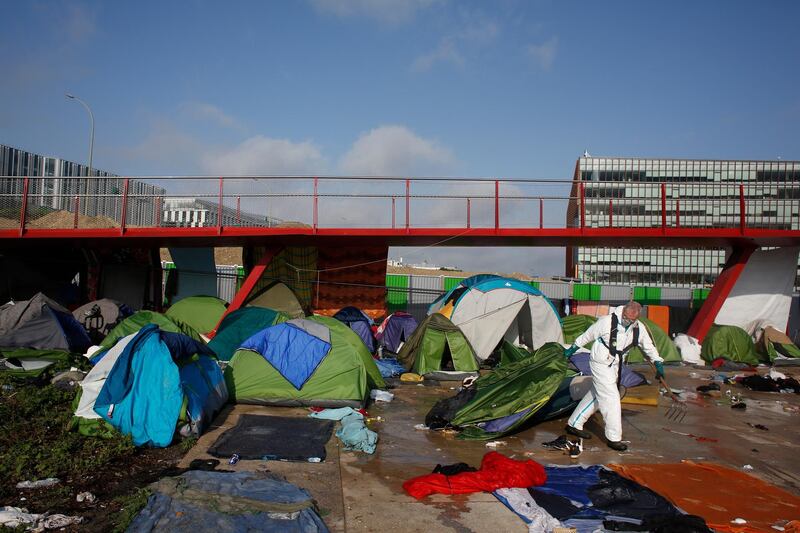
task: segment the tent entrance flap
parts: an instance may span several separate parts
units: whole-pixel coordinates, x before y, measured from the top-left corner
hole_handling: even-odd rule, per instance
[[[442,350],[442,354],[439,369],[447,371],[451,371],[455,370],[455,365],[453,359],[452,353],[450,347],[449,342],[445,342]]]
[[[503,338],[509,328],[503,328],[504,324],[515,323],[515,319],[528,299],[522,299],[503,307],[485,314],[480,315],[464,323],[457,324],[472,343],[477,355],[480,359],[486,359]]]
[[[531,308],[530,299],[527,299],[519,310],[502,339],[516,345],[523,345],[533,350],[534,343],[533,338],[533,324],[531,316]]]

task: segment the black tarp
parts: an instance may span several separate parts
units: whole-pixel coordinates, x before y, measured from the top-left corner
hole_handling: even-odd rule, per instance
[[[209,450],[210,454],[219,457],[229,458],[234,454],[238,454],[241,459],[261,459],[291,461],[307,461],[312,458],[326,459],[325,446],[331,436],[334,425],[333,421],[308,418],[265,416],[244,414],[240,418],[236,426],[224,432]]]

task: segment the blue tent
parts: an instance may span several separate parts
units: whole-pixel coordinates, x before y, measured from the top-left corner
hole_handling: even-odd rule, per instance
[[[206,345],[182,334],[165,332],[152,324],[119,340],[90,372],[81,384],[83,390],[75,416],[81,419],[98,422],[102,419],[125,435],[132,435],[134,445],[164,447],[172,442],[176,429],[184,436],[200,435],[227,400],[228,394],[222,373],[211,351]]]
[[[353,306],[349,306],[343,308],[333,315],[334,318],[344,323],[358,334],[370,352],[374,352],[376,347],[374,338],[371,327],[373,323],[369,316],[359,309]]]

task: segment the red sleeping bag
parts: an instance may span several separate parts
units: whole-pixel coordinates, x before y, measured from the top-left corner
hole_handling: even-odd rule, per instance
[[[526,488],[544,484],[546,480],[546,473],[543,467],[533,460],[518,461],[507,457],[497,452],[490,451],[482,459],[480,470],[473,472],[464,472],[451,476],[446,476],[439,473],[423,475],[406,481],[403,485],[404,490],[414,498],[421,499],[433,493],[452,494],[462,494],[478,492],[491,492],[500,488]]]

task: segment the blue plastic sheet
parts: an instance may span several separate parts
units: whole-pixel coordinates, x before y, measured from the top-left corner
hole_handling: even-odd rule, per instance
[[[406,372],[405,368],[399,362],[396,358],[382,358],[384,359],[375,360],[376,365],[378,368],[382,377],[387,378],[396,376]]]

